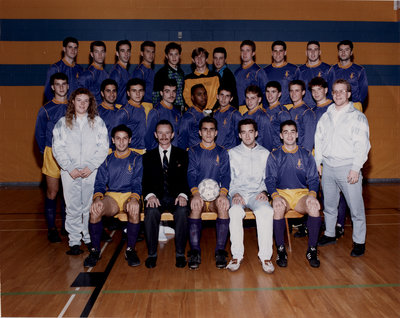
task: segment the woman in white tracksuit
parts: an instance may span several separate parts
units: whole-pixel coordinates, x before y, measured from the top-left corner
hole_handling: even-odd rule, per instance
[[[70,249],[66,254],[73,255],[77,255],[83,252],[80,248],[82,239],[86,245],[90,243],[90,237],[88,229],[90,204],[91,205],[97,169],[105,159],[108,153],[109,143],[108,134],[106,126],[102,119],[98,115],[96,101],[88,89],[80,88],[71,93],[65,117],[62,117],[57,123],[53,131],[53,143],[52,148],[54,156],[61,168],[61,178],[63,186],[66,209],[66,218],[65,227],[69,234],[69,243]]]

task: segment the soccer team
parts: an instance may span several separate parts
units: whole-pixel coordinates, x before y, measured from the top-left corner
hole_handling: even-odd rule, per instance
[[[255,63],[256,44],[248,39],[240,44],[241,65],[233,74],[226,64],[227,53],[224,47],[214,48],[212,68],[207,64],[208,52],[199,46],[192,51],[192,73],[185,75],[180,65],[182,47],[173,41],[165,46],[165,64],[158,72],[154,73],[155,43],[147,40],[140,45],[140,64],[130,71],[131,44],[127,39],[116,43],[116,63],[108,74],[104,68],[106,45],[101,41],[93,41],[90,46],[91,64],[85,71],[75,63],[79,43],[75,38],[69,37],[63,41],[63,59],[49,67],[45,86],[45,96],[48,101],[39,111],[36,124],[35,136],[43,157],[43,171],[47,185],[45,209],[49,242],[61,242],[55,223],[57,197],[61,177],[65,207],[61,231],[69,236],[69,255],[80,255],[82,240],[90,252],[83,265],[87,267],[94,267],[101,257],[101,241],[104,237],[103,219],[125,212],[127,216],[125,258],[130,266],[141,265],[135,249],[140,230],[140,211],[144,209],[144,226],[148,252],[145,266],[152,269],[157,263],[157,247],[161,213],[168,211],[174,214],[175,230],[176,266],[197,269],[201,263],[200,243],[203,211],[217,212],[215,258],[217,267],[237,271],[244,257],[243,228],[246,207],[255,212],[259,260],[265,273],[273,273],[273,238],[276,246],[276,265],[286,268],[288,261],[284,241],[285,213],[292,209],[307,216],[304,222],[304,233],[308,234],[307,260],[312,267],[320,267],[317,247],[335,243],[344,233],[345,214],[348,207],[353,223],[353,247],[350,254],[355,257],[364,255],[366,230],[365,213],[362,195],[362,176],[360,171],[366,161],[370,147],[368,122],[361,109],[369,91],[364,68],[352,62],[353,42],[346,40],[337,43],[339,64],[330,66],[320,60],[321,51],[319,41],[308,41],[306,48],[307,63],[299,67],[286,61],[287,45],[282,41],[274,41],[271,46],[272,64],[263,69]],[[199,185],[203,179],[214,179],[220,187],[218,198],[207,202],[199,192]],[[324,213],[325,233],[320,237],[321,221],[319,195]],[[232,257],[229,261],[225,246],[230,236]],[[187,239],[191,247],[187,259],[185,253]]]

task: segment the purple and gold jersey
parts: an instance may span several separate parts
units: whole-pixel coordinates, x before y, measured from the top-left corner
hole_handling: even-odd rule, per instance
[[[102,97],[100,91],[101,87],[101,83],[106,79],[108,79],[109,75],[104,69],[105,68],[100,67],[93,63],[79,76],[78,83],[79,87],[83,87],[88,89],[94,96],[98,105],[102,104]]]
[[[115,80],[118,86],[118,90],[116,102],[117,104],[126,105],[128,101],[127,98],[126,90],[126,86],[128,82],[131,77],[130,74],[126,68],[122,63],[119,62],[115,64],[114,65],[109,74],[109,78]]]
[[[251,111],[247,111],[243,116],[243,119],[249,118],[254,120],[257,124],[258,128],[258,132],[257,143],[258,143],[271,152],[274,147],[273,132],[270,118],[266,111],[262,106],[262,103]]]
[[[236,110],[233,106],[227,105],[226,107],[220,108],[214,113],[213,117],[217,120],[218,126],[218,132],[216,142],[219,145],[223,146],[224,148],[229,150],[239,144],[240,142],[238,135],[238,124],[242,117],[239,111]]]
[[[145,90],[145,94],[143,100],[143,102],[152,103],[152,97],[154,82],[155,73],[153,69],[151,67],[147,67],[144,63],[141,63],[134,69],[132,74],[132,78],[138,78],[144,81],[146,85]]]
[[[197,144],[201,141],[199,134],[199,125],[200,121],[205,115],[202,110],[201,110],[195,106],[189,108],[182,117],[180,124],[178,138],[178,147],[185,150]]]

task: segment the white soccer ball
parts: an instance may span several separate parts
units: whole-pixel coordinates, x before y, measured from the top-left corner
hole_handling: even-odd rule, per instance
[[[218,184],[215,180],[211,179],[205,179],[200,182],[198,188],[200,195],[200,197],[205,201],[212,201],[216,199],[219,195],[220,191],[220,188]]]

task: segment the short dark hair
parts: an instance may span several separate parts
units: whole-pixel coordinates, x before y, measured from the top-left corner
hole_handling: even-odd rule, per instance
[[[163,119],[161,120],[156,124],[155,131],[157,131],[158,126],[163,125],[169,125],[171,128],[172,132],[174,132],[174,130],[173,126],[169,120]]]
[[[223,53],[224,55],[225,60],[227,57],[227,52],[225,48],[223,47],[216,47],[213,51],[213,57],[215,53]]]
[[[263,96],[262,97],[262,92],[260,88],[256,85],[251,85],[247,87],[245,91],[245,96],[248,93],[252,93],[257,94],[258,97],[262,98]]]
[[[340,41],[337,45],[337,48],[339,51],[339,47],[342,45],[346,45],[350,46],[350,49],[353,50],[353,42],[349,40],[344,40]]]
[[[74,37],[66,37],[63,41],[63,47],[67,47],[68,43],[74,43],[78,45],[79,47],[79,43],[78,40]]]
[[[203,125],[203,123],[213,123],[215,127],[216,130],[218,130],[218,124],[216,119],[212,117],[208,116],[204,117],[200,120],[199,125],[199,130],[201,130]]]
[[[251,47],[253,52],[257,51],[256,50],[256,45],[254,41],[250,40],[245,40],[241,42],[240,47],[241,48],[246,45]]]
[[[283,47],[286,52],[287,47],[285,42],[281,40],[277,40],[273,42],[271,46],[271,50],[273,50],[276,45],[278,45],[283,46]]]
[[[328,88],[328,84],[324,78],[320,77],[316,77],[312,79],[311,79],[310,83],[309,81],[308,87],[310,90],[315,86],[321,86],[323,88]]]
[[[233,91],[232,87],[231,87],[228,85],[220,85],[218,89],[217,94],[218,94],[223,90],[227,91],[231,93],[231,95],[233,95]]]
[[[167,44],[165,48],[165,54],[168,55],[169,51],[174,49],[178,50],[179,54],[181,54],[182,50],[182,48],[180,44],[173,42],[171,42]]]
[[[203,84],[199,83],[200,84],[193,85],[191,88],[191,96],[193,96],[196,90],[196,89],[200,88],[200,87],[205,89],[206,90],[205,86]]]
[[[144,80],[137,78],[134,78],[130,79],[127,83],[126,87],[126,91],[129,91],[131,86],[140,85],[145,89],[146,88],[146,84]]]
[[[319,41],[313,40],[310,41],[309,40],[306,47],[308,48],[308,46],[313,44],[318,46],[318,48],[320,48],[320,44]]]
[[[145,47],[151,47],[155,48],[156,46],[154,42],[152,41],[145,41],[141,43],[140,47],[140,51],[143,52]]]
[[[100,47],[104,47],[105,52],[106,50],[106,46],[104,42],[102,41],[93,41],[92,43],[91,41],[90,48],[90,52],[93,52],[95,46]]]
[[[284,126],[288,125],[295,126],[296,132],[298,132],[297,127],[297,125],[295,121],[291,120],[287,120],[283,122],[280,125],[280,133],[282,133],[283,129]]]
[[[270,87],[276,88],[279,91],[277,92],[281,92],[282,88],[281,89],[281,84],[277,81],[269,81],[266,85],[266,89]]]
[[[332,89],[333,91],[333,87],[337,84],[342,84],[346,85],[347,91],[350,92],[351,92],[351,84],[347,81],[344,79],[337,79],[332,85]]]
[[[132,136],[132,132],[131,129],[124,124],[120,124],[112,129],[111,133],[111,137],[114,138],[116,133],[120,131],[123,131],[127,133],[129,138],[133,137]]]
[[[305,92],[306,88],[304,81],[300,80],[293,80],[289,82],[289,90],[290,88],[290,87],[294,85],[298,85],[301,86],[303,92],[304,90]]]
[[[104,91],[106,87],[106,86],[110,85],[114,85],[118,91],[118,85],[116,81],[112,79],[105,79],[101,84],[100,91],[103,92],[104,92]]]
[[[163,90],[165,86],[177,87],[177,83],[176,79],[171,79],[169,78],[165,80],[162,85],[162,89],[160,90]]]
[[[62,80],[66,80],[68,84],[68,77],[65,73],[59,72],[58,72],[54,74],[50,77],[50,85],[54,85],[54,81],[57,79]]]
[[[128,45],[131,50],[132,46],[130,42],[131,41],[124,39],[126,40],[121,40],[116,43],[116,50],[118,53],[120,46],[124,45]]]
[[[255,120],[254,122],[254,120],[250,118],[245,118],[247,119],[240,120],[238,124],[238,128],[239,134],[241,131],[241,127],[245,125],[253,125],[254,130],[257,131],[258,131],[258,126],[256,122]]]

